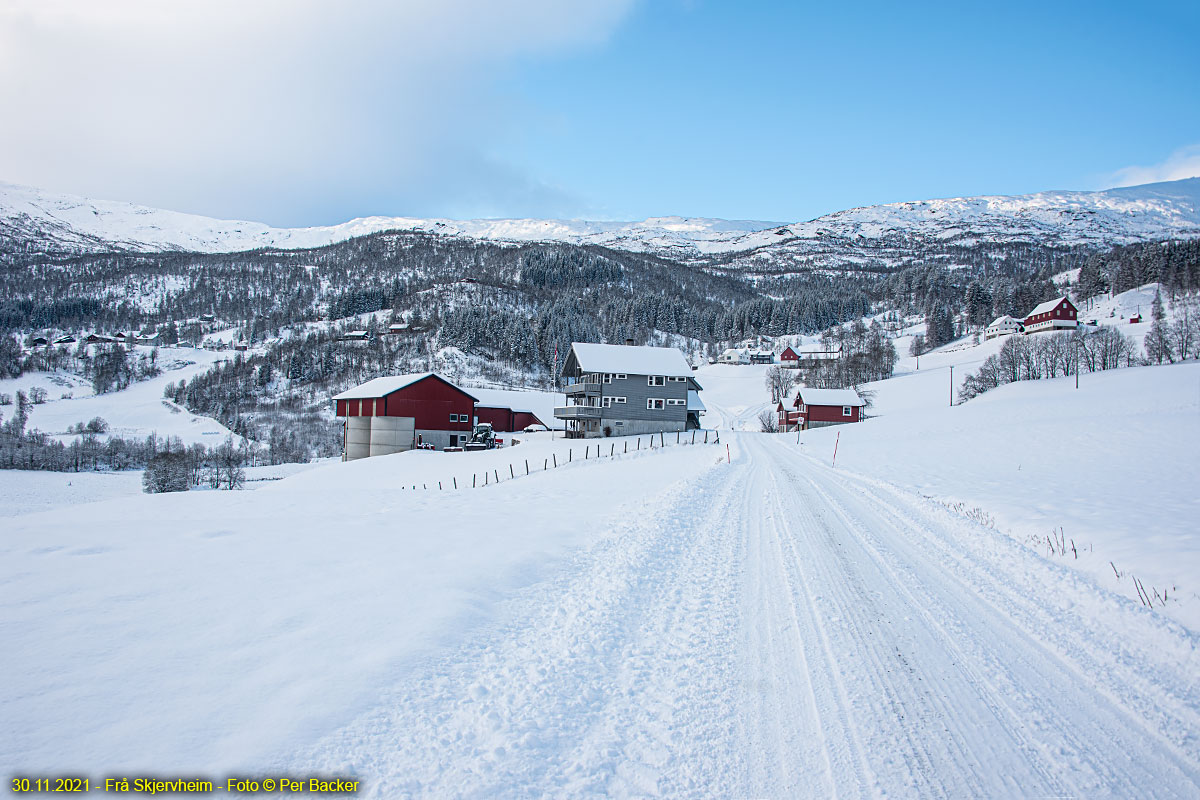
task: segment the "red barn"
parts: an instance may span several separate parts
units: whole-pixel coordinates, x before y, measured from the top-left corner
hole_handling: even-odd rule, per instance
[[[854,389],[828,389],[800,388],[793,403],[793,412],[784,412],[789,414],[791,430],[800,430],[861,421],[861,410],[866,404]]]
[[[404,451],[425,443],[440,448],[460,445],[470,436],[477,398],[434,373],[418,373],[378,378],[334,396],[337,417],[345,417],[345,460]]]
[[[1066,295],[1053,300],[1043,303],[1034,308],[1024,320],[1023,325],[1026,334],[1063,329],[1075,329],[1078,325],[1077,317],[1079,312]]]
[[[779,359],[782,364],[794,366],[799,362],[799,357],[792,347],[788,347],[779,355]]]

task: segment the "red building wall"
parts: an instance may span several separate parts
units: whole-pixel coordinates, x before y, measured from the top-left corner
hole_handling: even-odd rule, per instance
[[[416,429],[452,431],[470,433],[475,400],[463,391],[435,377],[428,377],[380,398],[357,400],[336,400],[336,416],[383,416],[414,417]],[[466,421],[450,422],[450,413],[466,416]]]
[[[480,423],[491,423],[495,432],[510,432],[516,430],[513,426],[513,412],[508,408],[476,406],[475,413]]]
[[[860,418],[858,406],[850,406],[851,416],[843,416],[843,406],[813,405],[806,405],[801,413],[806,420],[820,422],[857,422]]]
[[[1065,310],[1062,303],[1050,312],[1036,315],[1031,315],[1024,320],[1024,325],[1030,325],[1052,319],[1060,319],[1077,320],[1077,311],[1071,302],[1067,300]]]
[[[780,354],[780,361],[798,361],[798,356],[792,348],[788,347]]]
[[[387,416],[414,417],[416,429],[470,432],[475,401],[463,391],[435,377],[428,377],[384,397],[384,407],[380,412]],[[466,416],[466,422],[450,422],[450,413]]]
[[[531,412],[523,411],[513,411],[513,431],[523,431],[525,427],[535,424],[544,425],[546,424]]]

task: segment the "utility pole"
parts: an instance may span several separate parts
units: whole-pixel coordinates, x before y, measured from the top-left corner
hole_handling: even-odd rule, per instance
[[[954,394],[953,371],[954,368],[952,364],[950,367],[950,402],[949,404],[952,408],[953,404]]]

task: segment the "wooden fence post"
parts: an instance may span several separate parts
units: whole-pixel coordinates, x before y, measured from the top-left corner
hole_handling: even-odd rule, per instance
[[[457,481],[456,476],[452,478],[455,491],[456,489],[457,491]]]
[[[528,459],[525,459],[525,464],[527,477],[530,473],[529,465],[528,463]]]

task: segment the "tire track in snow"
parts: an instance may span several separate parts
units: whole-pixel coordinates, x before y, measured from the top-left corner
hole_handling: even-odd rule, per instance
[[[1034,747],[1043,759],[1043,774],[1056,773],[1056,780],[1068,780],[1068,791],[1084,795],[1137,793],[1166,778],[1181,785],[1196,785],[1200,778],[1197,755],[1197,709],[1152,679],[1156,671],[1172,672],[1170,664],[1113,670],[1111,661],[1101,668],[1099,656],[1115,649],[1112,642],[1096,637],[1085,620],[1057,618],[1034,600],[1036,593],[1016,590],[977,558],[968,557],[947,538],[943,524],[920,515],[911,498],[879,491],[824,473],[826,488],[814,486],[831,508],[879,540],[875,557],[905,573],[900,580],[915,580],[911,565],[931,554],[946,567],[940,581],[926,585],[926,602],[939,607],[925,612],[930,619],[967,619],[980,628],[986,618],[992,641],[999,641],[998,631],[1023,640],[1025,647],[1001,652],[987,638],[962,630],[944,632],[949,645],[957,647],[963,663],[988,676],[977,681],[981,687],[1005,687],[993,695],[1010,716],[1037,730]],[[1172,676],[1180,686],[1189,684],[1187,673]],[[1082,669],[1073,662],[1081,657],[1089,668]],[[1043,639],[1058,639],[1062,650]],[[925,554],[913,555],[923,546]]]
[[[1081,796],[1124,796],[1166,787],[1167,796],[1186,795],[1197,786],[1196,726],[1188,724],[1196,709],[1185,702],[1168,704],[1173,730],[1189,731],[1180,738],[1192,744],[1190,754],[1147,724],[1144,712],[1129,713],[1124,694],[1104,690],[1098,676],[1075,670],[1041,640],[1049,627],[1076,637],[1090,632],[1086,620],[1059,620],[1029,592],[1006,585],[977,557],[951,545],[956,533],[946,522],[950,515],[916,515],[915,504],[896,497],[883,497],[852,479],[811,462],[800,478],[800,463],[774,441],[768,440],[771,452],[762,454],[762,460],[776,460],[779,473],[788,476],[805,511],[818,518],[830,511],[846,546],[860,548],[853,561],[875,564],[882,582],[894,587],[908,614],[921,622],[927,644],[914,653],[926,671],[940,670],[939,688],[953,690],[944,736],[961,741],[960,751],[973,758],[938,764],[935,772],[953,794],[1027,794],[1040,791]],[[1090,642],[1082,642],[1074,649],[1089,656],[1115,648],[1092,633]],[[1135,689],[1151,674],[1144,669],[1121,682],[1127,692]],[[939,648],[951,657],[948,664],[929,659],[928,652]],[[954,783],[974,775],[975,789]],[[1015,568],[1011,562],[1000,569],[1002,576]],[[1176,681],[1187,687],[1189,678],[1181,674]],[[922,785],[921,795],[937,793]]]
[[[682,486],[644,503],[650,513],[580,556],[560,579],[530,588],[508,603],[508,623],[472,639],[456,652],[419,665],[373,710],[321,741],[288,768],[349,772],[368,777],[366,796],[700,796],[740,794],[747,778],[739,757],[737,717],[740,539],[726,521],[737,518],[736,502],[748,492],[743,472],[721,465],[692,486]]]

